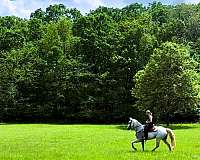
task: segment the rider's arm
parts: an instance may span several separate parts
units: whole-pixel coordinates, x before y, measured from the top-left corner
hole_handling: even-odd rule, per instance
[[[148,123],[152,122],[153,118],[152,115],[148,115],[149,119],[145,122]]]

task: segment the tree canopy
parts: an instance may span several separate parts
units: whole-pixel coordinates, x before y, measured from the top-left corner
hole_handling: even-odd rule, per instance
[[[153,54],[151,55],[149,63],[145,66],[144,70],[139,71],[135,76],[135,88],[133,89],[133,93],[139,100],[138,105],[141,107],[148,108],[154,111],[159,116],[163,114],[163,112],[167,114],[171,114],[177,111],[191,110],[197,106],[198,102],[197,100],[199,91],[198,88],[199,77],[196,71],[195,67],[197,67],[195,62],[190,58],[189,52],[187,48],[172,42],[164,42],[159,48],[155,49]]]
[[[101,123],[108,122],[124,122],[128,116],[132,116],[141,120],[145,109],[152,109],[152,111],[158,113],[158,119],[161,113],[168,112],[172,113],[182,111],[186,112],[193,109],[198,106],[199,98],[199,85],[200,37],[199,4],[164,5],[159,2],[155,2],[147,6],[136,3],[132,4],[121,9],[104,7],[102,6],[85,15],[75,8],[71,10],[62,4],[51,5],[44,10],[38,9],[30,15],[30,19],[23,19],[13,16],[0,17],[0,117],[2,121],[48,121],[52,120],[88,122],[97,122]]]

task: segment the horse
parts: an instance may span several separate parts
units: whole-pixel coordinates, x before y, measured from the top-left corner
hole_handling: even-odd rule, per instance
[[[149,132],[148,133],[148,140],[156,139],[156,145],[154,149],[151,151],[154,151],[159,147],[161,139],[166,145],[167,145],[170,151],[174,150],[174,149],[176,145],[175,135],[171,129],[162,127],[163,126],[154,126],[155,129],[153,131]],[[127,128],[128,130],[132,129],[135,130],[136,134],[136,140],[132,141],[132,147],[135,151],[137,150],[134,145],[134,143],[138,143],[141,142],[142,144],[142,148],[144,152],[144,139],[143,137],[144,125],[143,125],[135,119],[131,118],[129,118],[128,126]],[[171,145],[167,140],[168,134],[171,140]]]

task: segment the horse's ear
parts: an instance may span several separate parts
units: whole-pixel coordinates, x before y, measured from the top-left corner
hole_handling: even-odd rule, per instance
[[[133,118],[129,117],[129,121],[130,120]]]

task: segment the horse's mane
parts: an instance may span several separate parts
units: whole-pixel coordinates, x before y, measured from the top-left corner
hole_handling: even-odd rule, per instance
[[[136,119],[131,118],[133,119],[131,120],[133,120],[139,125],[143,125]]]

